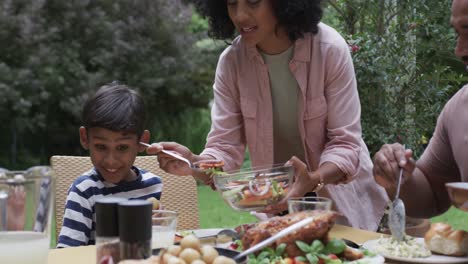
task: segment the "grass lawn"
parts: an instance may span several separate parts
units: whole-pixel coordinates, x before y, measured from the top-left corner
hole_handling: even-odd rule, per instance
[[[206,186],[198,186],[199,211],[200,215],[200,224],[201,228],[211,228],[230,227],[234,227],[241,224],[255,222],[256,218],[245,212],[238,212],[232,209],[225,203],[217,192]],[[443,222],[451,224],[456,229],[468,230],[468,213],[454,208],[452,208],[442,215],[431,219],[432,222]]]
[[[198,186],[198,196],[200,220],[200,224],[201,228],[211,228],[230,227],[234,227],[246,223],[251,223],[257,220],[252,216],[247,212],[239,212],[234,210],[226,204],[219,194],[218,192],[211,190],[211,188],[207,186]]]

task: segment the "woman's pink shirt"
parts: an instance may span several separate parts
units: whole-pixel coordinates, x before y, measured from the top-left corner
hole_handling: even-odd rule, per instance
[[[345,184],[327,185],[318,195],[332,198],[335,209],[346,216],[337,222],[364,229],[376,230],[388,200],[385,190],[376,184],[372,175],[372,163],[366,146],[362,139],[360,119],[360,105],[353,64],[348,45],[334,29],[320,22],[319,31],[316,35],[307,34],[295,42],[293,59],[289,62],[289,67],[296,79],[300,88],[298,115],[291,118],[299,118],[299,129],[305,152],[305,157],[309,170],[315,170],[323,163],[332,162],[346,174]],[[242,165],[246,146],[248,147],[253,166],[271,165],[274,159],[273,138],[273,118],[268,69],[261,56],[255,47],[247,47],[239,36],[221,55],[218,63],[214,86],[214,104],[212,108],[212,127],[207,139],[206,148],[201,155],[209,155],[225,161],[226,171],[238,169]]]

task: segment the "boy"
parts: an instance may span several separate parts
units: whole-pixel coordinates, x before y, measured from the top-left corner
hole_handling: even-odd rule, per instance
[[[70,187],[66,203],[63,224],[59,237],[57,248],[95,244],[94,204],[97,198],[109,196],[131,199],[146,199],[153,197],[159,200],[163,186],[160,177],[133,166],[137,153],[145,150],[145,147],[140,145],[140,141],[147,143],[150,137],[149,131],[144,129],[145,113],[145,106],[143,100],[138,93],[124,85],[113,83],[102,87],[85,103],[82,114],[83,126],[79,128],[80,142],[84,149],[88,149],[94,168],[77,178]]]

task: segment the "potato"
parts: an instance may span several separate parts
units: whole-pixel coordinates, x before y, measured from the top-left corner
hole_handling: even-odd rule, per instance
[[[168,260],[167,264],[186,264],[186,262],[184,260],[174,256],[171,256]]]
[[[169,247],[168,246],[167,253],[168,253],[174,256],[179,256],[180,253],[182,249],[181,250],[181,246],[177,245],[173,245]]]
[[[219,255],[216,249],[209,245],[203,245],[201,249],[202,258],[205,262],[209,264],[213,262],[215,258],[219,256]]]
[[[228,258],[224,256],[219,256],[215,258],[212,264],[236,264],[236,262],[232,259]]]
[[[190,248],[194,249],[198,251],[200,250],[200,242],[196,236],[192,234],[186,236],[181,240],[180,244],[182,249]]]
[[[174,256],[168,253],[164,253],[162,256],[162,262],[163,264],[167,264],[168,263],[170,258],[173,257],[174,257]]]
[[[191,263],[192,264],[205,264],[207,263],[202,260],[196,260]]]
[[[192,248],[186,248],[184,249],[183,249],[179,256],[182,259],[186,262],[188,263],[192,263],[194,260],[201,259],[201,257],[200,253],[196,250]]]
[[[153,209],[154,210],[158,210],[160,206],[160,204],[159,199],[158,201],[155,197],[151,197],[146,200],[150,202],[151,202],[153,206],[152,210]]]

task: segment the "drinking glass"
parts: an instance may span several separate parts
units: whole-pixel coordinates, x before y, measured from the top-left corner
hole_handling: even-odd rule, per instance
[[[24,171],[4,171],[0,172],[0,263],[30,264],[28,263],[46,264],[49,250],[52,227],[51,226],[53,214],[53,206],[55,190],[55,181],[53,172],[51,168],[46,166],[37,166]]]
[[[177,212],[173,211],[165,210],[153,210],[152,221],[152,248],[166,248],[173,245],[177,226]]]
[[[330,210],[332,206],[332,200],[328,198],[324,197],[294,197],[296,198],[292,198],[288,199],[288,212],[291,213],[308,210]]]

